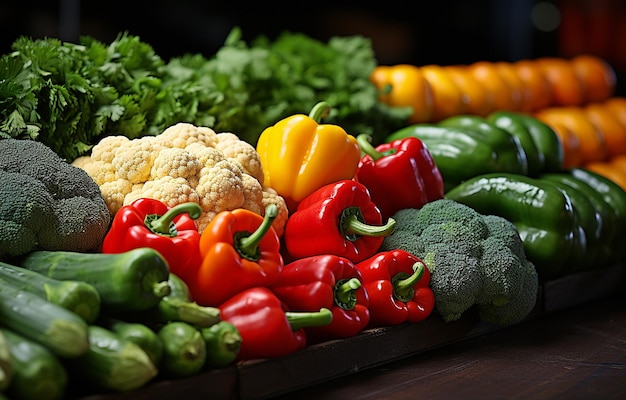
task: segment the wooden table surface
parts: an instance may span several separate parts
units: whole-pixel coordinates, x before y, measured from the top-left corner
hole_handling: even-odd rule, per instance
[[[441,399],[449,400],[460,399],[626,399],[626,293],[542,316],[515,326],[478,336],[317,385],[279,396],[274,399],[339,399],[343,400],[366,399],[420,400]]]

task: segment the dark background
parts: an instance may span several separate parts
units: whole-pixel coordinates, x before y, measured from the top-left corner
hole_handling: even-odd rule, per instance
[[[11,43],[22,34],[34,38],[55,37],[76,42],[80,35],[88,35],[107,43],[115,39],[119,32],[127,31],[153,46],[156,52],[164,59],[188,53],[215,54],[234,25],[240,27],[247,42],[262,34],[273,39],[283,31],[300,32],[326,42],[331,36],[362,35],[370,37],[379,64],[410,63],[418,65],[431,64],[467,64],[477,61],[511,61],[542,56],[556,56],[569,57],[583,52],[601,56],[611,63],[618,76],[618,94],[623,94],[626,66],[626,2],[622,0],[483,0],[387,1],[355,7],[353,2],[289,2],[274,4],[246,4],[237,1],[159,0],[150,1],[116,0],[101,1],[59,0],[3,0],[0,4],[0,53],[10,52]]]

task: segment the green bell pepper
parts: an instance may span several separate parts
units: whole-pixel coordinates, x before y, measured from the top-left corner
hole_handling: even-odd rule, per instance
[[[585,242],[580,236],[582,230],[569,196],[553,184],[520,174],[502,173],[489,173],[471,178],[446,193],[445,197],[465,204],[484,214],[498,215],[514,223],[520,234],[527,257],[535,266],[540,280],[545,281],[565,275],[571,272],[568,260],[580,258],[586,250]]]
[[[587,267],[594,268],[602,267],[611,261],[613,250],[613,238],[617,228],[615,224],[615,214],[611,206],[606,202],[601,194],[588,185],[566,172],[555,172],[540,175],[539,179],[553,182],[570,196],[575,209],[584,222],[580,222],[585,228],[587,243],[587,251],[583,260]]]
[[[603,198],[613,211],[613,218],[616,228],[612,242],[611,240],[612,256],[609,262],[624,262],[626,254],[626,246],[624,246],[624,239],[626,239],[626,193],[619,185],[607,178],[595,172],[582,168],[573,168],[566,171],[575,178],[591,187],[595,191],[601,194]]]
[[[416,124],[401,129],[393,133],[386,138],[387,142],[412,136],[422,140],[431,154],[444,180],[444,190],[449,190],[463,181],[472,177],[486,173],[495,172],[526,173],[528,166],[527,160],[519,140],[507,132],[487,123],[481,117],[479,121],[469,116],[464,116],[465,120],[455,120],[459,122],[465,121],[473,123],[466,126],[462,123],[456,124],[452,117],[436,124]]]
[[[541,172],[555,172],[561,170],[564,156],[562,145],[560,139],[554,130],[546,124],[532,116],[511,111],[497,111],[490,114],[486,117],[487,121],[502,129],[506,130],[513,135],[517,136],[525,151],[528,159],[528,176],[535,176]]]

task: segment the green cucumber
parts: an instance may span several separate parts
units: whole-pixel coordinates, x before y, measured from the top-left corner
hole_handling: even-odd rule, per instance
[[[118,392],[125,392],[143,387],[158,374],[158,370],[144,350],[133,342],[122,338],[119,334],[98,325],[89,325],[89,339],[90,345],[89,350],[84,356],[69,360],[70,376],[79,376],[86,379],[95,386],[100,388]]]
[[[200,329],[203,338],[206,346],[206,357],[205,366],[209,368],[214,368],[225,367],[235,361],[239,353],[242,341],[242,338],[237,328],[231,323],[223,320],[211,326]]]
[[[161,299],[170,293],[170,288],[168,283],[169,269],[167,262],[159,252],[151,248],[139,248],[122,253],[111,254],[97,253],[85,253],[61,251],[35,251],[15,260],[16,264],[55,279],[62,280],[77,280],[86,282],[94,286],[100,295],[103,308],[110,310],[137,311],[144,310],[156,306]]]
[[[11,355],[9,343],[6,337],[0,329],[0,392],[4,392],[10,384],[13,376],[12,357]]]
[[[164,351],[160,369],[165,376],[176,378],[188,377],[201,371],[206,361],[206,346],[203,338],[199,330],[191,324],[179,321],[174,321],[163,326],[159,329],[158,334],[164,345]]]
[[[94,322],[100,312],[100,296],[94,286],[82,281],[64,281],[56,280],[34,271],[28,269],[2,262],[0,262],[0,279],[16,287],[34,293],[51,302],[74,312],[80,316],[88,323]]]
[[[2,325],[48,348],[57,356],[70,358],[79,356],[85,353],[89,347],[87,323],[79,315],[60,306],[44,299],[33,293],[13,287],[11,283],[0,280],[0,320]]]
[[[5,336],[11,355],[13,373],[10,385],[5,392],[12,399],[36,400],[43,399],[54,400],[64,398],[68,383],[68,375],[65,367],[61,360],[45,347],[23,336],[8,329],[2,328],[1,332]]]
[[[100,319],[98,324],[118,334],[123,339],[128,340],[136,344],[144,350],[150,358],[155,366],[159,366],[163,352],[163,343],[155,331],[146,325],[138,322],[127,321],[111,317],[104,317]]]
[[[189,288],[183,280],[170,272],[169,280],[170,292],[171,293],[161,299],[156,306],[146,311],[142,311],[140,315],[135,314],[133,318],[137,318],[148,323],[154,323],[161,324],[176,321],[186,322],[197,327],[208,327],[220,321],[220,311],[218,307],[203,306],[198,304],[191,299]]]

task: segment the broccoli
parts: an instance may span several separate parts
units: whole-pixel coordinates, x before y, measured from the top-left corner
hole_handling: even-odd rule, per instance
[[[431,271],[431,288],[435,295],[437,312],[447,322],[459,319],[464,312],[476,305],[481,319],[486,322],[502,325],[510,325],[522,321],[532,310],[536,302],[538,290],[538,277],[534,265],[526,257],[522,241],[514,224],[500,216],[483,214],[459,202],[444,198],[427,203],[420,209],[410,208],[397,211],[393,217],[396,221],[396,230],[384,239],[381,250],[402,249],[422,259]]]
[[[108,230],[111,217],[97,184],[85,171],[66,162],[51,149],[42,143],[30,139],[0,139],[0,211],[0,260],[25,254],[31,251],[38,250],[91,251],[99,248]]]

